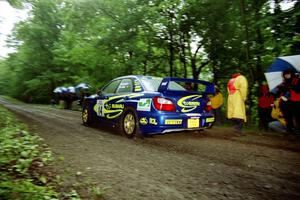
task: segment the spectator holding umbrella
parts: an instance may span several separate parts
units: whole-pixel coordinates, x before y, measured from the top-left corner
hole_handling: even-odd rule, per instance
[[[71,86],[67,88],[67,91],[65,95],[65,109],[72,109],[72,104],[74,100],[76,95],[75,94],[75,87]]]
[[[291,55],[289,56],[285,56],[276,58],[269,68],[265,74],[270,89],[277,97],[281,97],[280,104],[280,108],[283,114],[287,124],[287,132],[290,133],[294,132],[297,124],[299,129],[300,113],[300,85],[299,74],[295,74],[300,72],[300,55]]]
[[[300,80],[298,75],[296,75],[293,69],[288,69],[284,71],[283,71],[282,75],[283,79],[283,82],[275,88],[277,90],[276,94],[281,96],[280,109],[281,109],[283,114],[286,121],[286,126],[288,134],[289,133],[293,133],[295,127],[294,120],[299,127],[300,119]]]
[[[79,101],[79,105],[81,106],[83,101],[85,97],[90,95],[88,91],[91,87],[89,84],[85,83],[81,83],[76,86],[75,87],[76,93],[78,96]]]
[[[53,98],[51,100],[51,105],[55,106],[54,105],[56,104],[59,105],[61,100],[62,102],[64,99],[64,94],[67,90],[67,88],[63,87],[56,87],[53,91]]]

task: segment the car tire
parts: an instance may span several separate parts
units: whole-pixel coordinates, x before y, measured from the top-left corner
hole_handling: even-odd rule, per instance
[[[138,119],[136,112],[131,109],[126,109],[125,108],[124,113],[122,116],[121,123],[120,127],[123,134],[124,135],[129,138],[133,138],[140,137],[139,126],[137,118]]]
[[[82,119],[83,125],[88,126],[92,124],[93,124],[94,120],[93,121],[93,117],[92,115],[89,107],[88,106],[84,106],[82,110]]]

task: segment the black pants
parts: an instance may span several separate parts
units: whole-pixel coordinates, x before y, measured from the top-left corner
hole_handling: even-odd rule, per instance
[[[271,120],[271,114],[272,108],[271,107],[267,108],[258,108],[259,120],[259,128],[263,129],[267,131],[268,129],[268,123],[273,120]]]
[[[235,132],[240,133],[242,132],[243,119],[233,118],[232,118],[234,126]]]
[[[293,132],[294,129],[297,125],[299,129],[300,121],[300,102],[287,101],[281,103],[280,108],[281,109],[287,124],[286,123],[287,128],[287,132]]]
[[[215,109],[213,109],[213,111],[215,119],[215,124],[217,125],[221,125],[223,123],[223,119],[221,109],[219,108]]]

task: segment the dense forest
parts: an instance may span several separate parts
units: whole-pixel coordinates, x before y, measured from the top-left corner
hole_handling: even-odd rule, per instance
[[[248,78],[252,103],[256,95],[257,85],[264,81],[264,72],[277,56],[300,54],[300,1],[263,0],[93,0],[9,0],[11,5],[21,9],[23,3],[30,6],[30,16],[16,25],[9,40],[9,45],[14,47],[16,51],[0,61],[0,94],[6,94],[24,100],[31,96],[34,102],[49,103],[53,89],[59,86],[68,86],[83,82],[87,82],[96,88],[100,87],[109,80],[122,75],[139,74],[159,76],[184,77],[208,80],[217,83],[224,90],[231,73],[238,71],[242,73]],[[294,2],[294,6],[287,10],[281,10],[281,2]]]

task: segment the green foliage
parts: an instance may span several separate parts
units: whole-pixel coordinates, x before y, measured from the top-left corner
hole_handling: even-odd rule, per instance
[[[259,117],[258,112],[258,98],[257,98],[259,91],[259,85],[260,84],[256,83],[251,87],[253,88],[250,88],[251,92],[249,93],[253,96],[250,97],[250,101],[248,106],[252,106],[248,108],[251,115],[252,116],[249,116],[251,122],[253,126],[258,126]]]
[[[3,94],[8,94],[8,89],[10,85],[8,80],[7,82],[7,80],[8,76],[9,78],[9,73],[7,69],[6,64],[4,60],[0,60],[0,95]]]
[[[22,8],[23,7],[22,2],[24,1],[20,0],[7,0],[10,5],[16,8]]]
[[[30,134],[24,130],[25,126],[14,120],[13,116],[0,106],[0,147],[0,165],[1,171],[0,180],[0,197],[4,199],[37,199],[57,199],[58,195],[50,186],[45,186],[47,181],[46,181],[44,176],[38,177],[38,180],[34,180],[30,174],[34,163],[39,163],[40,167],[49,164],[53,158],[51,152],[46,150],[43,150],[40,145],[41,139],[38,137]],[[38,181],[40,185],[35,184]]]
[[[53,200],[58,199],[58,196],[56,192],[50,188],[42,186],[39,186],[35,184],[29,179],[13,181],[8,176],[8,175],[4,173],[0,175],[1,182],[0,183],[0,196],[4,199],[10,200],[14,199],[25,200]]]
[[[110,188],[111,187],[102,188],[96,187],[98,186],[94,186],[92,187],[91,188],[91,193],[94,194],[95,197],[98,198],[103,198],[103,196],[108,188],[109,190]]]
[[[13,116],[6,110],[2,107],[0,107],[0,168],[1,172],[0,177],[0,199],[4,199],[11,200],[15,199],[26,200],[51,200],[60,199],[62,195],[55,191],[55,183],[51,177],[47,176],[46,169],[45,167],[50,164],[53,160],[52,152],[43,146],[42,139],[37,136],[33,135],[26,131],[25,125],[15,120]],[[80,199],[76,191],[75,192],[63,194],[63,195],[75,200]]]

